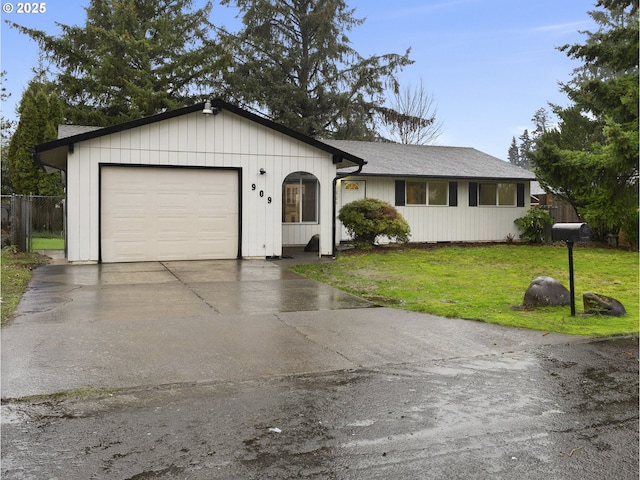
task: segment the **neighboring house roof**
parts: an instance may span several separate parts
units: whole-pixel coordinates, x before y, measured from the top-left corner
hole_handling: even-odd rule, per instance
[[[472,148],[416,145],[408,145],[392,143],[352,141],[342,140],[322,140],[327,144],[366,160],[367,164],[363,167],[361,175],[384,176],[459,178],[518,180],[535,180],[535,175],[529,171]]]
[[[205,101],[197,104],[179,109],[165,112],[155,115],[134,120],[103,128],[91,127],[71,127],[67,130],[63,129],[63,133],[71,133],[72,128],[80,128],[77,133],[62,137],[59,132],[59,139],[34,146],[34,158],[36,162],[44,166],[64,169],[66,164],[66,154],[71,145],[75,143],[154,123],[183,115],[204,110]],[[356,165],[360,166],[366,163],[363,159],[350,153],[341,151],[336,147],[327,144],[235,106],[217,99],[211,101],[211,105],[214,110],[225,110],[255,122],[276,131],[327,152],[333,155],[333,161],[340,168]]]
[[[541,195],[546,193],[546,192],[541,186],[538,181],[532,181],[531,184],[530,189],[531,195]]]

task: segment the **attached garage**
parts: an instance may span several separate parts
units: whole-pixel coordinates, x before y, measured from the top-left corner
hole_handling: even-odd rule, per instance
[[[109,166],[102,165],[100,173],[100,223],[101,261],[106,262],[160,261],[202,259],[230,259],[238,257],[239,243],[239,196],[238,171],[234,169],[204,168],[176,168]]]
[[[259,258],[280,257],[284,246],[305,244],[316,234],[320,236],[319,255],[332,255],[334,247],[334,187],[339,169],[360,167],[365,163],[362,159],[222,101],[215,100],[103,128],[62,126],[58,140],[34,146],[34,160],[46,169],[63,170],[66,184],[66,255],[69,262],[80,263]],[[284,216],[283,195],[293,178],[313,179],[314,190],[299,207],[313,209],[313,215]]]

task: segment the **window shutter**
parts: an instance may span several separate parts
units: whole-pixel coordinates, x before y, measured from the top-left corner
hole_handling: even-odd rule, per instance
[[[525,205],[525,187],[524,183],[517,183],[517,207],[524,207]]]
[[[458,206],[458,183],[456,182],[449,182],[449,206]]]
[[[476,207],[478,204],[478,183],[476,182],[469,182],[469,206],[472,207]]]
[[[405,181],[403,180],[396,180],[395,183],[395,205],[398,206],[405,206]]]

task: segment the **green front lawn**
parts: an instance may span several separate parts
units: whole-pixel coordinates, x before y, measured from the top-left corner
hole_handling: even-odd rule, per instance
[[[293,271],[331,285],[381,305],[454,318],[473,319],[510,326],[572,334],[605,336],[637,333],[639,328],[639,252],[577,246],[573,249],[577,316],[571,317],[569,307],[550,307],[528,311],[521,308],[525,291],[533,279],[539,276],[551,276],[569,288],[568,253],[564,245],[543,246],[517,245],[464,246],[442,246],[426,250],[407,248],[386,253],[372,253],[341,255],[335,262],[294,266]],[[582,294],[587,291],[614,297],[626,307],[627,315],[622,317],[583,315]]]

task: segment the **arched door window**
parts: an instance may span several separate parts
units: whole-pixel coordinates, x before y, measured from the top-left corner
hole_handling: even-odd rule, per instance
[[[319,197],[319,184],[317,179],[314,175],[304,172],[296,172],[287,176],[283,182],[282,199],[282,223],[318,223]]]

